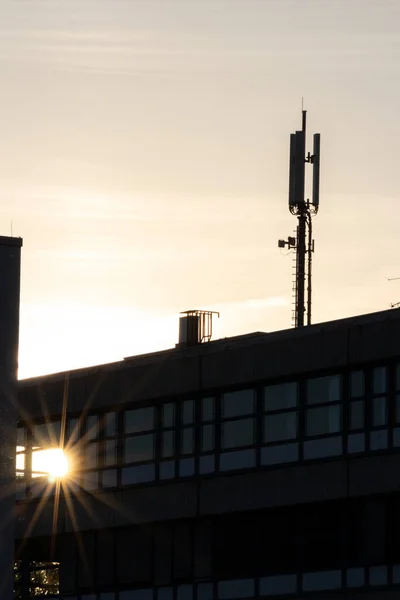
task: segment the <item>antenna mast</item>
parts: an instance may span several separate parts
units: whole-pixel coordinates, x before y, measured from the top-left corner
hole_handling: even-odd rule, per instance
[[[317,214],[319,206],[320,143],[320,134],[314,134],[313,145],[313,154],[306,154],[306,111],[302,109],[302,129],[290,135],[289,201],[289,209],[292,215],[297,216],[298,222],[296,233],[296,238],[290,237],[286,240],[279,240],[277,245],[281,248],[287,247],[291,250],[296,250],[295,271],[295,276],[293,288],[294,296],[294,305],[293,318],[295,327],[304,327],[306,318],[306,325],[311,325],[312,293],[312,255],[314,251],[314,241],[312,237],[312,217]],[[313,164],[312,200],[306,199],[305,194],[305,163]],[[306,296],[306,278],[307,280],[307,301]]]

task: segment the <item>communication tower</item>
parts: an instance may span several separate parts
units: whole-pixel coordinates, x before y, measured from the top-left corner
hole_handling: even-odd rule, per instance
[[[306,153],[306,111],[302,109],[302,129],[290,135],[289,199],[289,209],[292,215],[297,216],[298,222],[296,233],[296,237],[290,237],[286,240],[279,240],[277,245],[281,248],[287,247],[291,250],[296,250],[293,287],[294,303],[293,318],[295,327],[301,327],[305,325],[305,316],[307,325],[311,325],[312,283],[312,255],[314,251],[314,241],[312,237],[312,217],[317,214],[319,205],[320,153],[320,134],[316,133],[313,137],[313,153]],[[312,188],[312,195],[311,202],[305,195],[305,164],[311,164],[313,169]],[[307,278],[307,300],[304,286]]]

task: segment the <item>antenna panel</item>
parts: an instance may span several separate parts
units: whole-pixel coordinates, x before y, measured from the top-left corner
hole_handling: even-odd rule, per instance
[[[305,168],[305,131],[296,131],[295,146],[295,181],[294,202],[297,206],[304,203]]]
[[[290,145],[289,168],[289,206],[294,205],[295,203],[295,174],[296,152],[296,134],[290,134]]]
[[[313,175],[312,198],[312,203],[317,209],[319,205],[319,197],[320,175],[320,134],[316,133],[313,137]]]

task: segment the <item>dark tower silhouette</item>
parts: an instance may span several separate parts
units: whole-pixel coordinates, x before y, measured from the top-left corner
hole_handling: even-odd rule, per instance
[[[20,260],[22,239],[0,236],[0,286],[1,290],[0,299],[0,360],[0,505],[1,515],[0,538],[0,598],[9,599],[13,598],[14,528],[16,495],[15,497],[17,426],[18,417],[17,394],[17,384],[19,324],[20,290]]]
[[[290,237],[286,240],[279,240],[278,246],[296,250],[296,255],[293,287],[294,301],[293,318],[295,327],[302,327],[305,323],[305,315],[307,325],[311,325],[312,285],[312,255],[314,251],[314,241],[312,237],[312,216],[317,214],[319,206],[320,141],[320,134],[314,134],[313,154],[306,154],[306,111],[302,110],[302,129],[290,135],[289,197],[289,209],[292,214],[297,216],[298,220],[296,238]],[[312,164],[313,170],[312,197],[311,201],[305,197],[305,167],[306,163]],[[307,300],[305,283],[307,278]]]

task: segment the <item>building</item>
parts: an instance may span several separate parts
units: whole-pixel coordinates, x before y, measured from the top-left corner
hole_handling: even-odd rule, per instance
[[[16,554],[16,596],[22,598],[55,593],[65,600],[218,600],[296,598],[322,600],[389,600],[400,595],[400,310],[389,311],[273,333],[256,333],[125,359],[116,363],[21,381],[18,390],[19,401]],[[62,480],[38,476],[40,451],[64,444],[72,468]]]

